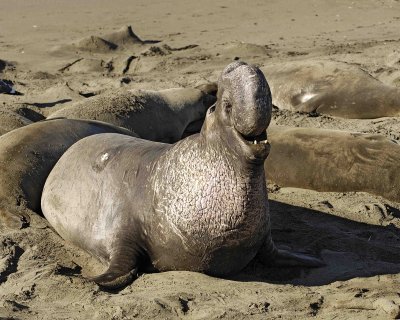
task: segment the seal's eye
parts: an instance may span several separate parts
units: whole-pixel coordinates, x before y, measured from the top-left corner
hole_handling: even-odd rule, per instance
[[[212,105],[208,110],[209,115],[210,114],[214,112],[216,107],[216,104]]]

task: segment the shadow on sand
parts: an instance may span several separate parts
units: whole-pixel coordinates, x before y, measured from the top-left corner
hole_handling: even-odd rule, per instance
[[[325,267],[310,269],[294,267],[266,267],[256,261],[251,262],[241,273],[229,279],[240,281],[259,281],[273,283],[312,286],[323,285],[338,281],[346,280],[358,277],[367,277],[384,274],[400,273],[400,230],[391,225],[385,227],[366,224],[334,216],[318,211],[270,200],[270,208],[272,224],[272,235],[276,245],[288,247],[293,250],[304,252],[318,256],[326,263]]]

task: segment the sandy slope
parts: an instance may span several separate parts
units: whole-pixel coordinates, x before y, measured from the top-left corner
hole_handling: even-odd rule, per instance
[[[278,0],[260,1],[184,1],[106,0],[70,1],[60,0],[0,1],[0,53],[0,78],[12,81],[23,96],[0,96],[0,132],[38,120],[67,105],[93,95],[120,87],[158,89],[179,86],[189,86],[216,80],[222,68],[236,57],[261,66],[276,62],[318,58],[346,62],[358,66],[385,83],[400,87],[400,2],[395,0],[373,0],[355,1],[333,0],[292,2]],[[171,272],[145,275],[118,293],[103,292],[82,277],[100,271],[101,267],[83,252],[66,244],[39,216],[30,228],[18,231],[0,229],[0,317],[51,319],[129,319],[134,318],[243,319],[251,316],[256,319],[294,318],[349,319],[385,319],[400,316],[400,205],[365,193],[321,193],[270,185],[270,196],[274,238],[279,245],[307,251],[321,256],[328,265],[324,268],[309,270],[285,268],[265,268],[255,261],[238,275],[230,279],[218,279],[190,272]],[[273,122],[284,125],[332,128],[382,134],[394,139],[399,140],[400,124],[397,118],[366,120],[347,120],[326,116],[315,117],[284,110],[274,111]],[[119,29],[130,24],[141,40],[161,40],[157,43],[132,41],[126,29]]]

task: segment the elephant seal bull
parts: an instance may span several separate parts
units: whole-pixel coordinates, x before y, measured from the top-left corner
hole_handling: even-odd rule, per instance
[[[323,191],[338,192],[363,191],[378,195],[393,201],[400,202],[400,175],[399,171],[400,165],[400,145],[384,136],[371,134],[366,134],[314,128],[295,128],[276,126],[269,126],[268,131],[268,137],[271,144],[271,152],[265,163],[265,170],[268,178],[279,185],[287,187],[295,187]]]
[[[272,94],[273,102],[278,108],[310,113],[320,113],[345,118],[351,118],[364,119],[384,117],[400,116],[400,88],[387,85],[374,78],[358,67],[344,63],[322,60],[308,60],[273,64],[261,68],[268,79]]]
[[[201,132],[186,138],[173,145],[147,141],[116,134],[103,134],[86,138],[73,145],[60,159],[47,179],[42,196],[42,209],[45,216],[53,227],[64,239],[89,252],[107,265],[107,271],[92,279],[101,286],[114,288],[126,285],[136,274],[143,261],[149,261],[157,270],[188,270],[202,272],[213,275],[227,275],[237,272],[246,266],[257,254],[262,262],[293,265],[320,266],[321,260],[301,254],[277,249],[272,241],[267,194],[264,172],[264,162],[270,150],[265,131],[271,119],[271,97],[265,77],[259,69],[241,62],[234,62],[226,67],[220,77],[217,104],[209,109]]]
[[[0,137],[0,223],[9,227],[22,227],[29,224],[29,210],[40,212],[40,200],[44,184],[49,173],[62,154],[73,144],[84,137],[101,133],[119,133],[134,136],[138,135],[125,129],[109,124],[95,121],[60,119],[52,119],[31,124],[14,130]]]
[[[192,123],[201,123],[205,116],[207,110],[216,100],[214,96],[208,94],[201,90],[193,88],[174,88],[159,91],[141,90],[119,90],[107,95],[103,94],[79,102],[71,106],[64,108],[53,113],[47,118],[60,117],[64,117],[72,119],[87,119],[103,121],[122,127],[126,128],[137,133],[141,138],[153,141],[172,143],[176,142],[181,139],[184,134],[186,128]],[[191,128],[191,130],[200,130],[201,126],[197,128]]]

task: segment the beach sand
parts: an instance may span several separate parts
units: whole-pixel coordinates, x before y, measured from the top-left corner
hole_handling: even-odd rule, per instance
[[[10,80],[22,95],[0,95],[0,134],[46,117],[54,111],[91,96],[121,88],[161,89],[175,87],[190,87],[215,81],[224,67],[232,61],[238,59],[261,66],[281,62],[319,59],[342,62],[357,66],[385,84],[400,87],[400,2],[396,0],[370,0],[356,1],[330,0],[293,2],[288,0],[250,1],[200,1],[90,0],[86,1],[66,0],[0,1],[0,79]],[[172,272],[144,274],[120,292],[105,292],[83,277],[101,272],[102,267],[84,252],[64,242],[40,216],[33,227],[20,230],[0,229],[0,319],[180,319],[302,319],[313,317],[320,319],[388,319],[400,317],[400,204],[362,192],[328,193],[292,188],[285,188],[270,184],[269,193],[273,238],[279,247],[286,247],[320,256],[328,265],[319,269],[279,268],[265,267],[255,261],[239,274],[225,279],[189,272]],[[281,125],[326,128],[381,134],[398,141],[400,137],[400,121],[396,118],[384,118],[368,120],[344,119],[323,115],[314,117],[286,110],[274,110],[273,123]]]

